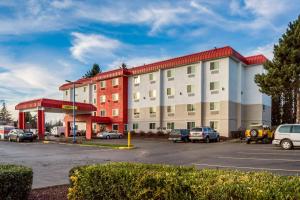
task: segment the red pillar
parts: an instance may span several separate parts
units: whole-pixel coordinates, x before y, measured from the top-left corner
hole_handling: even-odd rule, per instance
[[[18,128],[21,129],[25,129],[25,112],[19,112],[19,113]]]
[[[45,114],[44,110],[38,110],[38,117],[37,121],[38,135],[40,140],[44,139],[45,129]]]
[[[68,137],[70,134],[70,130],[71,130],[70,126],[70,122],[69,122],[65,120],[65,138],[69,138]]]
[[[92,121],[90,116],[86,121],[86,139],[89,140],[92,138]]]

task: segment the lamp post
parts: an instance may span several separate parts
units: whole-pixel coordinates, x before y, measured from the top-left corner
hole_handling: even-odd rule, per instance
[[[82,83],[78,83],[67,80],[64,80],[67,82],[73,84],[73,143],[76,143],[76,132],[75,128],[76,129],[75,122],[76,118],[75,120],[76,117],[75,114],[76,116],[75,107],[75,86],[76,84],[80,84]]]

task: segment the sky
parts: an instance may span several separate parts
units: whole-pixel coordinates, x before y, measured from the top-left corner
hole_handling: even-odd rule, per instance
[[[295,20],[300,13],[300,0],[168,0],[96,0],[0,0],[0,100],[4,100],[16,119],[17,113],[13,108],[18,102],[43,97],[48,98],[61,99],[62,95],[58,88],[66,79],[73,80],[81,78],[94,63],[98,63],[104,71],[117,68],[124,62],[131,67],[214,48],[229,45],[235,49],[243,55],[263,54],[271,60],[273,46],[286,29],[289,22]]]

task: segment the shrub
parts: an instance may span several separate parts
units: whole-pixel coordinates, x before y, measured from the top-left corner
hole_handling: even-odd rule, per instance
[[[23,166],[11,165],[0,165],[0,199],[11,200],[22,200],[27,199],[31,190],[32,184],[32,180],[33,174],[32,169]]]
[[[300,177],[288,177],[278,176],[265,172],[245,172],[225,170],[217,170],[209,169],[199,170],[189,167],[179,167],[163,165],[159,165],[131,163],[109,163],[107,164],[102,164],[85,166],[73,168],[70,172],[70,187],[68,193],[68,198],[72,200],[75,199],[93,200],[100,199],[132,200],[149,199],[159,200],[168,199],[172,200],[205,199],[274,199],[298,199],[300,190]]]

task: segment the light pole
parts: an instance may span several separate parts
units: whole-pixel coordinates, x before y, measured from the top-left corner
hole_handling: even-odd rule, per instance
[[[78,83],[67,80],[64,80],[67,82],[73,84],[73,143],[76,143],[76,132],[75,128],[76,129],[75,122],[76,118],[75,120],[76,117],[75,114],[76,116],[75,107],[75,86],[76,84],[80,84],[82,83]]]

